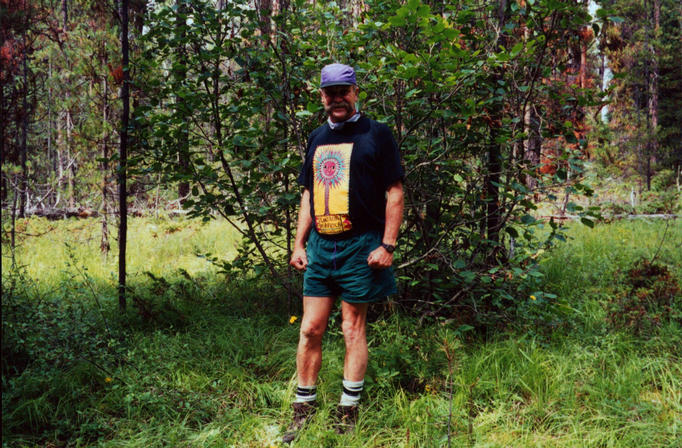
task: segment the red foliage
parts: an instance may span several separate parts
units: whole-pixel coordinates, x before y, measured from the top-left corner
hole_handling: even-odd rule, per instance
[[[116,84],[120,85],[123,81],[124,79],[124,75],[122,66],[120,65],[114,68],[111,64],[108,64],[109,71]]]
[[[580,37],[582,41],[588,43],[592,41],[594,37],[594,33],[591,27],[585,26],[580,29],[579,34]]]
[[[544,155],[541,159],[541,165],[538,171],[542,174],[548,175],[553,175],[557,172],[557,167],[552,158]]]

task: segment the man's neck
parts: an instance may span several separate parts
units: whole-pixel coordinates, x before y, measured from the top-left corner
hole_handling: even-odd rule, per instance
[[[332,130],[339,129],[343,128],[346,123],[359,121],[360,116],[360,112],[356,111],[353,115],[346,119],[346,120],[338,122],[334,122],[331,118],[332,117],[328,117],[328,124],[329,126]]]

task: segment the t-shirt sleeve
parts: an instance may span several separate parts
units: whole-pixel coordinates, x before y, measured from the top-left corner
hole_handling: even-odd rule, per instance
[[[380,145],[379,149],[381,162],[379,173],[384,191],[395,182],[405,180],[405,173],[401,163],[400,155],[397,143],[389,127],[384,124],[379,124],[378,137]]]
[[[312,134],[307,145],[304,160],[299,174],[298,181],[299,184],[309,190],[313,189],[312,188],[312,153],[311,148]]]

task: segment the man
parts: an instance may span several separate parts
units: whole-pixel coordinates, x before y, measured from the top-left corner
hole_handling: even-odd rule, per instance
[[[298,385],[294,404],[294,421],[284,438],[285,442],[293,441],[298,431],[314,413],[316,408],[316,383],[322,360],[321,341],[336,299],[341,298],[342,327],[346,348],[344,367],[343,391],[337,411],[337,429],[342,433],[353,427],[357,418],[359,398],[363,388],[368,356],[366,336],[366,316],[369,303],[384,300],[386,296],[397,291],[392,269],[393,255],[403,212],[403,171],[397,146],[389,128],[356,112],[358,89],[353,67],[332,63],[321,70],[321,99],[329,120],[310,135],[299,182],[304,188],[301,201],[295,244],[290,263],[296,269],[304,271],[303,310],[297,356]]]

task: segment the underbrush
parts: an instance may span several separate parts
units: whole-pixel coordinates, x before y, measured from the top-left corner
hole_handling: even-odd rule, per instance
[[[344,349],[338,312],[334,313],[324,343],[324,357],[318,392],[321,410],[294,446],[405,447],[473,446],[620,447],[673,447],[682,435],[682,363],[679,355],[682,327],[676,318],[663,319],[640,334],[625,325],[614,329],[609,320],[609,300],[630,289],[623,279],[642,257],[664,267],[672,279],[682,279],[682,226],[676,222],[620,222],[594,227],[574,226],[567,230],[568,242],[540,258],[541,286],[557,298],[530,301],[528,313],[512,330],[484,334],[464,330],[452,320],[436,320],[376,309],[369,326],[370,360],[358,429],[341,437],[332,430],[329,418],[340,396]],[[221,276],[210,270],[190,270],[178,263],[132,273],[127,314],[119,314],[115,289],[99,269],[82,266],[83,253],[76,248],[70,262],[45,285],[31,273],[30,259],[18,259],[26,268],[3,271],[2,356],[3,447],[60,446],[214,446],[275,447],[289,418],[295,380],[295,354],[300,316],[286,313],[286,294],[263,281]],[[566,324],[558,326],[546,324],[555,317]]]
[[[594,195],[586,201],[586,205],[600,207],[602,215],[607,218],[615,215],[642,214],[680,214],[682,210],[682,196],[675,182],[674,173],[670,170],[662,170],[651,178],[651,189],[647,192],[645,182],[640,175],[635,173],[625,174],[619,169],[612,166],[605,166],[598,162],[591,162],[587,175],[588,181],[595,191]]]

